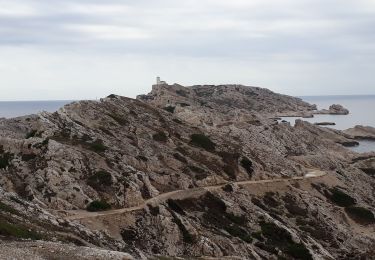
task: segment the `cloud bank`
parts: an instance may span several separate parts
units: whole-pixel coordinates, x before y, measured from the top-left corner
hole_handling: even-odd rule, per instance
[[[96,1],[76,0],[59,1],[21,0],[0,1],[0,100],[51,99],[76,99],[101,97],[111,93],[115,93],[133,97],[138,94],[148,92],[157,74],[169,82],[177,82],[185,85],[237,83],[266,87],[275,91],[295,95],[352,94],[375,94],[375,80],[373,76],[375,57],[375,2],[370,0],[349,0],[344,2],[337,0],[199,0],[176,1],[172,0],[135,1],[119,0]]]

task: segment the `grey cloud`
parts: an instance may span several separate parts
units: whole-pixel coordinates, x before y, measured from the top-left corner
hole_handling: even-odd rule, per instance
[[[325,66],[334,66],[339,67],[346,63],[345,71],[349,71],[347,82],[354,82],[354,78],[361,73],[362,83],[370,93],[374,81],[365,73],[371,69],[375,60],[375,4],[370,0],[350,0],[345,2],[338,0],[272,0],[268,1],[260,0],[193,0],[177,1],[173,0],[137,1],[118,0],[98,1],[73,0],[61,1],[23,0],[0,1],[0,55],[17,46],[30,55],[41,52],[56,57],[63,62],[69,62],[64,53],[73,53],[75,58],[91,56],[108,57],[106,63],[116,62],[112,57],[138,56],[143,65],[157,58],[168,57],[169,62],[182,61],[186,59],[195,60],[197,67],[219,60],[232,66],[234,62],[253,69],[260,75],[269,75],[265,70],[277,70],[283,62],[288,65],[287,75],[274,77],[289,90],[294,86],[296,95],[301,93],[300,81],[312,79],[306,76],[313,70],[317,86],[326,80],[326,76],[319,78],[319,70]],[[267,84],[275,84],[262,76],[245,76],[240,79],[263,81]],[[339,82],[340,73],[336,70],[332,70],[332,81]],[[293,74],[292,68],[306,68],[305,73]],[[0,62],[0,68],[7,68],[7,60]],[[226,78],[231,79],[240,76],[234,72]],[[184,71],[173,70],[174,74],[186,75]],[[12,78],[6,78],[10,85],[13,84]],[[24,56],[26,63],[32,58]],[[358,71],[358,63],[361,63],[361,72]],[[348,86],[344,93],[351,92]],[[145,71],[150,69],[142,65]],[[44,66],[40,71],[47,71]],[[301,79],[292,80],[294,76]]]

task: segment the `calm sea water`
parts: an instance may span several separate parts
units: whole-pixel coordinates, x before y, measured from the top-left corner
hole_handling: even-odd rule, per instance
[[[42,111],[55,112],[61,107],[73,101],[8,101],[0,101],[0,118],[9,118],[27,115],[31,114],[35,114]]]
[[[319,109],[328,109],[329,106],[333,104],[341,104],[350,111],[350,115],[317,115],[312,119],[308,119],[314,122],[321,122],[325,121],[330,122],[335,122],[337,126],[331,126],[336,129],[343,130],[358,125],[370,126],[375,127],[375,95],[367,96],[334,96],[312,97],[301,97],[306,101],[317,105]]]
[[[370,126],[375,127],[375,95],[369,95],[365,96],[305,96],[300,98],[310,103],[318,105],[318,109],[328,109],[331,104],[341,104],[350,111],[350,115],[315,115],[314,118],[303,118],[303,120],[313,123],[320,122],[333,122],[337,124],[334,126],[327,126],[335,129],[344,130],[359,125]],[[360,141],[360,146],[352,148],[351,149],[357,152],[366,152],[375,151],[375,141]],[[297,118],[295,117],[282,118],[289,122],[293,125]]]

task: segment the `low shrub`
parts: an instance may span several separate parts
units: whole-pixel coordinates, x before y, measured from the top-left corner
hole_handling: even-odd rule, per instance
[[[8,153],[6,153],[0,156],[0,169],[4,169],[8,167],[10,165],[11,155]]]
[[[10,223],[0,218],[0,235],[8,237],[12,237],[25,239],[29,239],[36,240],[42,238],[39,234],[34,231],[30,230],[23,226]]]
[[[92,201],[87,207],[87,211],[93,212],[109,210],[112,207],[107,202],[103,201],[99,201],[95,200],[96,201]]]
[[[153,139],[156,141],[161,142],[166,142],[168,139],[167,135],[163,132],[161,131],[153,135]]]
[[[254,170],[253,169],[253,165],[252,160],[251,162],[248,158],[244,157],[241,160],[241,165],[246,171],[251,178],[252,175]]]
[[[90,176],[87,182],[90,186],[96,189],[102,189],[106,187],[113,185],[111,184],[113,183],[111,174],[105,171],[98,171],[100,172],[96,172],[94,175]]]
[[[36,158],[36,155],[34,154],[22,154],[22,160],[24,161],[28,161],[32,160]]]
[[[96,141],[90,144],[89,147],[92,151],[99,153],[105,152],[108,148],[105,146],[101,140],[96,140]]]
[[[256,232],[254,232],[252,233],[252,237],[253,237],[260,241],[264,241],[264,238],[262,236],[262,232],[260,231]]]
[[[200,147],[208,151],[214,151],[216,146],[216,144],[210,140],[211,139],[203,134],[192,134],[190,143],[193,145]]]
[[[224,190],[222,191],[229,192],[233,192],[234,190],[232,185],[230,184],[226,184],[222,189]]]
[[[167,106],[162,109],[166,110],[167,112],[174,113],[175,111],[175,107],[173,106]]]
[[[366,225],[373,224],[375,223],[375,217],[373,213],[369,210],[365,208],[357,206],[349,206],[351,207],[346,207],[345,210],[350,217],[355,221],[360,224]]]
[[[38,131],[36,130],[32,130],[26,134],[25,138],[28,139],[29,139],[36,136]]]
[[[12,214],[19,215],[19,212],[10,206],[1,202],[0,203],[0,212],[3,211],[3,212],[7,212]]]
[[[335,187],[335,188],[330,189],[331,195],[329,196],[330,200],[339,206],[344,207],[348,207],[353,205],[356,203],[355,199],[350,196],[344,192]]]
[[[122,237],[125,242],[131,242],[137,239],[138,235],[136,230],[132,228],[124,229],[126,228],[122,229],[120,234],[121,234]]]

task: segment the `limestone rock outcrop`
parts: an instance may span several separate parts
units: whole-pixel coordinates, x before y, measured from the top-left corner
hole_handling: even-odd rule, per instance
[[[279,124],[275,117],[283,113],[310,114],[317,108],[299,99],[274,93],[266,89],[233,85],[183,87],[179,85],[154,85],[150,94],[139,96],[137,100],[111,95],[98,101],[76,101],[53,113],[45,113],[0,121],[0,240],[26,238],[96,247],[107,250],[103,254],[141,259],[164,257],[196,257],[246,259],[349,259],[353,256],[366,259],[374,255],[375,199],[372,155],[363,156],[347,149],[343,145],[352,141],[352,136],[337,130],[319,127],[299,119],[295,125]],[[317,171],[325,174],[312,178],[306,178]],[[130,254],[117,254],[112,251],[122,251]],[[14,233],[8,230],[23,230]]]
[[[343,107],[342,105],[338,104],[334,104],[330,106],[328,110],[325,109],[317,111],[316,114],[323,114],[340,115],[347,115],[349,114],[349,110]]]
[[[360,126],[358,125],[353,128],[348,129],[343,131],[343,132],[351,137],[351,138],[356,139],[360,139],[375,140],[375,129],[374,127],[366,126]]]

